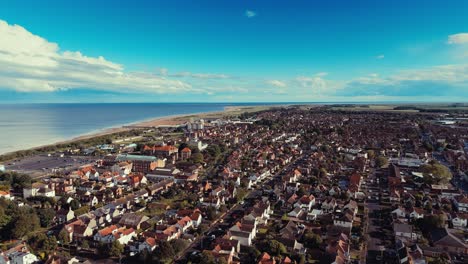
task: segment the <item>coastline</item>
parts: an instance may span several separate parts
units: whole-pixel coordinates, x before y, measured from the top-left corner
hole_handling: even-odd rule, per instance
[[[92,139],[92,138],[114,134],[116,133],[128,131],[133,129],[153,127],[154,128],[166,126],[175,126],[183,124],[190,120],[190,118],[221,118],[226,116],[235,115],[245,112],[255,112],[276,107],[287,106],[285,105],[259,105],[255,106],[227,106],[221,111],[196,112],[192,113],[163,116],[150,118],[105,128],[93,131],[67,139],[23,149],[15,150],[3,153],[0,154],[0,157],[5,156],[22,151],[37,150],[45,147],[70,143],[82,140]]]
[[[180,114],[164,116],[137,121],[107,128],[100,129],[99,131],[90,132],[61,142],[57,142],[53,144],[47,144],[51,145],[63,143],[67,143],[80,140],[117,133],[134,129],[139,127],[144,128],[148,128],[150,127],[155,128],[167,126],[174,126],[181,125],[187,122],[192,118],[198,119],[209,118],[221,118],[230,115],[238,114],[247,110],[252,110],[249,112],[255,112],[274,107],[280,107],[288,105],[265,105],[263,106],[227,106],[221,111],[198,112],[185,114]]]

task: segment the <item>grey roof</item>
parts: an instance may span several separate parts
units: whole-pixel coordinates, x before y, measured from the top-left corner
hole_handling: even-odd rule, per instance
[[[393,228],[395,232],[408,233],[412,233],[413,229],[411,225],[400,223],[394,223]]]
[[[120,162],[121,161],[157,161],[157,158],[153,156],[137,155],[123,154],[119,154],[118,156],[117,154],[116,160]]]

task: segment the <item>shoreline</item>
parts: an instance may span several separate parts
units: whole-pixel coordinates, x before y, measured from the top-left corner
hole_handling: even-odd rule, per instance
[[[0,157],[10,155],[17,152],[26,151],[34,151],[46,147],[75,142],[113,134],[141,128],[142,129],[151,127],[156,128],[166,126],[175,126],[180,125],[190,120],[190,118],[221,118],[228,115],[232,115],[241,113],[251,109],[255,112],[274,107],[283,107],[288,105],[284,105],[239,106],[225,106],[223,110],[219,111],[198,112],[183,114],[179,114],[156,117],[146,119],[104,128],[96,130],[83,134],[71,137],[71,138],[54,142],[27,148],[1,153]]]

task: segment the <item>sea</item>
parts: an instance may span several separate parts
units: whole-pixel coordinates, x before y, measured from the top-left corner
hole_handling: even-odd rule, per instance
[[[41,146],[71,139],[83,135],[101,132],[106,129],[167,116],[186,114],[222,111],[226,107],[239,106],[268,105],[264,103],[91,103],[87,104],[83,103],[75,104],[68,103],[66,104],[0,104],[0,154],[4,154],[9,152]]]

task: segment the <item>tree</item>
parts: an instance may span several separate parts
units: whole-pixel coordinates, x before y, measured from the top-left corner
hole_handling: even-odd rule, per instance
[[[243,201],[246,196],[248,192],[249,191],[245,188],[238,188],[236,192],[236,198],[237,202]]]
[[[178,254],[182,252],[187,247],[187,243],[186,240],[181,239],[171,240],[171,244],[175,252],[175,254]]]
[[[423,172],[423,176],[426,183],[431,184],[444,184],[448,183],[451,179],[452,178],[452,174],[449,169],[445,166],[437,162],[433,161],[434,162],[421,166],[421,171]]]
[[[245,250],[244,248],[242,256],[241,260],[241,263],[251,264],[255,264],[257,263],[256,261],[261,254],[261,252],[257,249],[254,247],[248,246],[250,247],[245,247]]]
[[[306,232],[304,235],[303,239],[304,241],[304,246],[308,248],[317,248],[322,244],[322,240],[320,236],[312,232]]]
[[[90,209],[89,206],[85,205],[87,206],[83,206],[74,211],[75,215],[78,216],[82,215],[83,214],[88,213]]]
[[[86,240],[82,240],[81,243],[81,247],[87,249],[90,247],[89,244],[90,243]]]
[[[40,227],[40,222],[38,216],[35,214],[30,214],[20,214],[17,219],[14,223],[14,227],[12,231],[12,235],[16,238],[21,238],[32,232],[36,230]]]
[[[376,155],[374,150],[368,150],[367,152],[368,158],[372,160],[373,159],[374,159]]]
[[[212,206],[209,206],[206,210],[206,215],[208,220],[212,221],[212,220],[216,219],[217,211],[216,213],[216,208]]]
[[[445,217],[441,215],[427,215],[422,218],[423,219],[418,219],[416,223],[419,228],[425,233],[427,233],[434,229],[441,228],[445,226]]]
[[[274,256],[276,256],[283,255],[287,253],[287,250],[285,246],[280,242],[276,240],[268,240],[268,241],[263,243],[260,245],[260,249],[269,253]]]
[[[303,186],[300,186],[297,192],[295,193],[300,197],[301,197],[306,194],[306,192]]]
[[[157,257],[158,257],[163,260],[170,259],[171,259],[175,256],[175,252],[172,246],[169,242],[165,241],[161,241],[157,250],[156,251]]]
[[[117,240],[114,240],[111,245],[110,249],[109,250],[109,255],[113,257],[118,257],[122,254],[124,250],[124,246]]]
[[[382,156],[378,156],[380,157],[377,157],[375,163],[376,161],[376,166],[380,168],[383,167],[387,166],[388,164],[388,158]]]
[[[63,229],[59,232],[58,237],[58,241],[59,241],[63,244],[68,244],[70,241],[70,237],[68,233],[65,229]]]
[[[46,209],[38,209],[37,212],[40,222],[41,227],[49,227],[52,223],[55,216],[55,212],[53,209],[49,208],[44,208]]]
[[[199,164],[204,162],[204,157],[202,153],[194,153],[196,154],[192,154],[190,158],[194,163],[199,163]]]
[[[80,208],[81,205],[80,204],[78,200],[73,199],[70,203],[69,205],[73,211],[74,211]]]
[[[216,261],[212,253],[208,251],[203,251],[201,255],[201,257],[200,264],[216,264]]]

